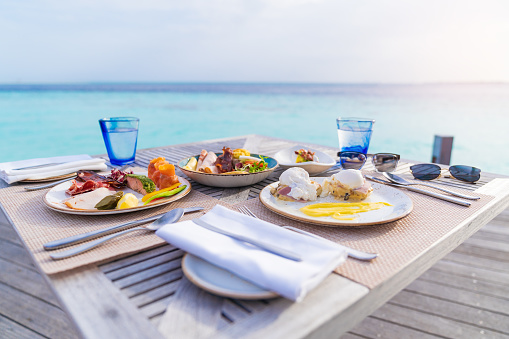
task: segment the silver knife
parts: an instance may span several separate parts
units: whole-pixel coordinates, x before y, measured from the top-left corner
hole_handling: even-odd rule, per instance
[[[35,169],[49,167],[62,164],[65,162],[60,162],[62,163],[51,163],[36,165],[23,167],[12,169],[13,170],[18,170]]]
[[[287,250],[272,244],[264,242],[258,239],[251,238],[240,234],[235,233],[219,228],[207,223],[200,219],[193,219],[192,221],[196,224],[211,231],[225,235],[237,240],[239,240],[256,246],[269,252],[291,260],[296,261],[302,261],[302,257],[298,254],[292,251]]]
[[[44,249],[48,251],[53,250],[72,245],[88,240],[100,237],[109,234],[114,233],[138,225],[154,221],[162,217],[165,213],[147,218],[129,222],[113,226],[108,228],[77,235],[57,240],[47,243],[43,245]],[[202,207],[194,207],[190,208],[184,208],[184,213],[199,211],[205,209]]]
[[[430,196],[447,201],[458,204],[463,206],[467,206],[467,207],[471,205],[471,203],[463,200],[452,197],[437,193],[417,188],[401,185],[393,183],[371,176],[366,175],[366,179],[367,178],[373,181],[388,185],[407,189],[407,190],[423,194]]]

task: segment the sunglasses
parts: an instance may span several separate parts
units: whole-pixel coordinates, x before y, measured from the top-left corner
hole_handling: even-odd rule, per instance
[[[481,170],[477,168],[470,166],[458,165],[450,166],[448,170],[451,176],[456,179],[463,181],[472,183],[478,181],[480,177]],[[443,169],[439,166],[434,164],[419,164],[409,167],[413,175],[416,179],[423,180],[432,180],[440,177],[442,170],[446,170],[448,169]]]
[[[373,155],[372,156],[372,162],[375,168],[379,172],[390,172],[394,171],[397,167],[398,163],[400,159],[400,155],[396,154],[388,153],[378,153]],[[338,152],[340,166],[344,169],[355,169],[360,170],[364,165],[367,159],[367,155],[363,153],[351,151],[344,151],[342,152]]]

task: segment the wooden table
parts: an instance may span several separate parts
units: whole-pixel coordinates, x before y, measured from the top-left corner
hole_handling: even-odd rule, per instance
[[[474,233],[509,205],[509,180],[493,175],[483,173],[483,185],[475,191],[496,197],[467,221],[459,225],[422,255],[375,288],[371,289],[336,274],[332,274],[299,304],[280,298],[264,301],[246,301],[226,299],[209,294],[191,284],[182,274],[180,263],[183,252],[169,244],[100,265],[91,265],[46,277],[80,334],[86,338],[198,338],[209,337],[232,338],[290,338],[311,337],[336,338],[353,327],[419,276],[441,258]],[[197,154],[203,149],[219,150],[226,145],[233,148],[246,148],[255,153],[272,155],[282,148],[293,146],[296,142],[254,135],[142,150],[137,151],[136,164],[145,168],[152,157],[163,156],[173,163],[187,156]],[[277,180],[281,171],[277,171],[263,182],[252,187],[225,189],[207,187],[193,182],[193,189],[224,201],[233,203],[257,197],[260,190],[266,185]],[[317,145],[306,145],[334,156],[336,149]]]

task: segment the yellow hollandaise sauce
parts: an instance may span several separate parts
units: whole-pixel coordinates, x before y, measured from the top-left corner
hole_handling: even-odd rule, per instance
[[[319,203],[313,204],[300,208],[300,211],[309,216],[314,217],[323,217],[330,216],[335,219],[340,220],[353,220],[356,218],[356,214],[380,209],[386,206],[393,206],[384,202],[358,202],[356,203]]]

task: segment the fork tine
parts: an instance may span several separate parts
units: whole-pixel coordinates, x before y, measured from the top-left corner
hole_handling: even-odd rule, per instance
[[[252,217],[255,218],[259,219],[258,217],[245,206],[241,206],[236,209],[240,210],[238,211],[244,214]]]
[[[244,206],[243,207],[247,212],[249,215],[255,218],[259,219],[252,211],[247,208],[249,207]]]

